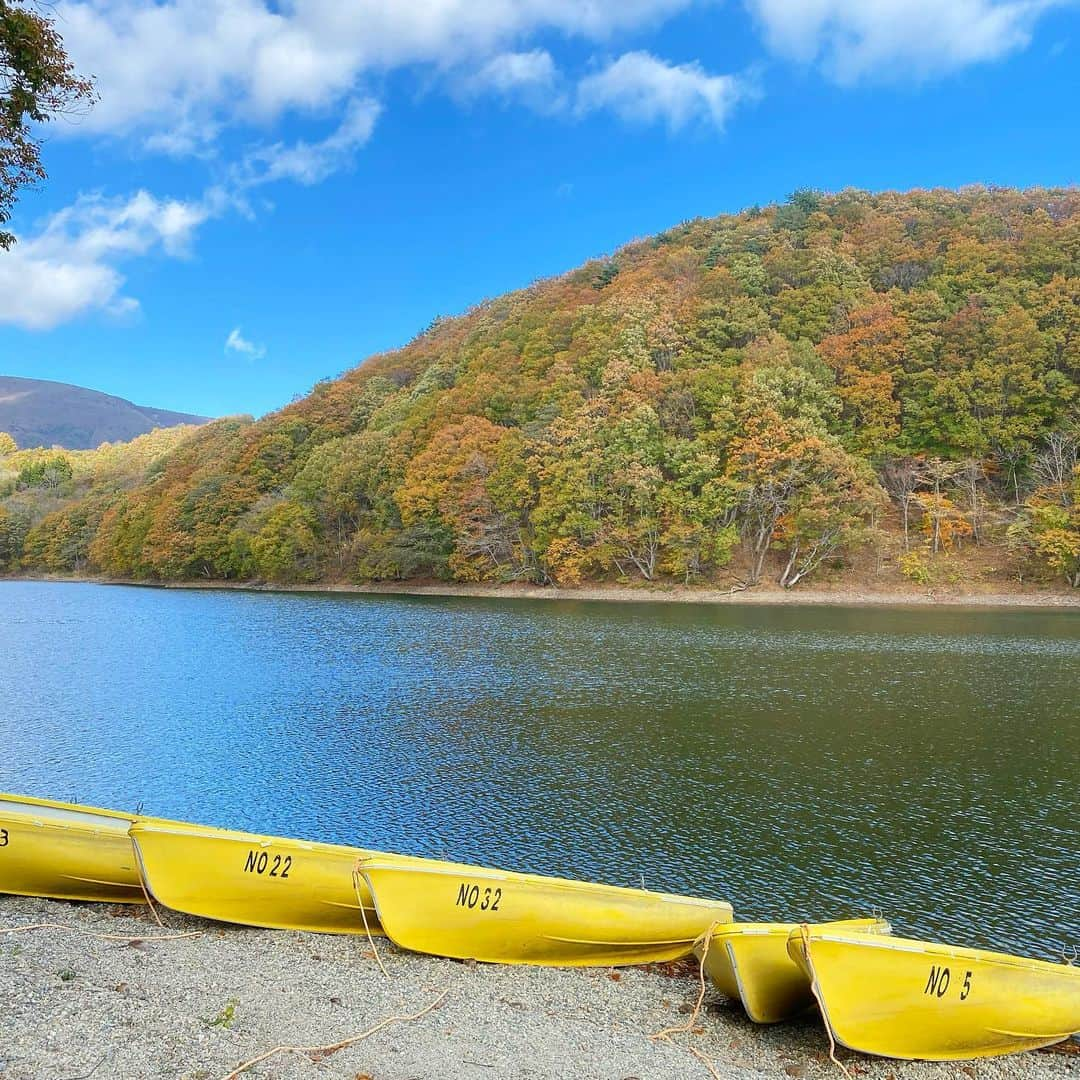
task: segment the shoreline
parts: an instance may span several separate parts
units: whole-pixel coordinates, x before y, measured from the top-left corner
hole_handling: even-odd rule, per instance
[[[438,582],[400,582],[356,584],[342,582],[277,584],[254,581],[163,581],[37,574],[33,575],[4,575],[0,580],[79,583],[164,589],[256,591],[277,593],[457,597],[466,598],[633,603],[671,603],[713,605],[862,607],[867,606],[913,607],[1080,609],[1080,590],[1052,592],[953,592],[933,590],[880,590],[851,586],[789,590],[766,584],[749,589],[731,591],[708,586],[664,585],[585,585],[572,588],[530,585],[490,585]]]
[[[274,1054],[241,1075],[252,1080],[315,1080],[319,1077],[365,1080],[710,1080],[840,1080],[823,1025],[815,1013],[779,1025],[757,1026],[709,987],[700,1014],[694,1012],[700,985],[694,962],[621,968],[549,968],[476,964],[404,952],[380,938],[376,944],[387,975],[383,975],[365,938],[264,930],[200,920],[162,909],[168,928],[156,927],[146,909],[4,896],[0,898],[0,1003],[7,1033],[0,1045],[0,1075],[6,1079],[225,1080],[242,1064],[280,1046],[329,1048],[329,1054]],[[867,1080],[1073,1080],[1080,1077],[1080,1045],[1074,1040],[1049,1049],[964,1063],[900,1061],[836,1050],[840,1063]]]

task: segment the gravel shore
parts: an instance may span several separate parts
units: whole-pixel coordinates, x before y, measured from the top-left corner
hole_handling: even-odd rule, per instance
[[[471,584],[465,583],[413,584],[402,582],[361,585],[331,584],[284,586],[245,582],[169,582],[151,586],[175,589],[229,589],[260,591],[463,597],[644,603],[648,602],[735,605],[883,606],[1007,608],[1080,608],[1080,597],[1075,590],[997,592],[932,590],[916,588],[886,590],[863,588],[847,584],[824,588],[783,589],[770,584],[743,590],[718,589],[703,586],[657,585],[623,586],[610,584],[561,588],[552,586]],[[146,586],[147,582],[101,582],[105,584],[136,584]]]
[[[634,586],[606,583],[564,588],[521,583],[499,584],[390,582],[361,584],[338,582],[285,585],[248,581],[188,581],[154,582],[96,576],[86,577],[52,574],[0,575],[0,581],[41,581],[188,590],[227,590],[265,592],[483,598],[488,599],[587,601],[724,605],[860,606],[994,608],[1049,608],[1080,609],[1080,591],[1063,586],[1051,590],[1029,587],[1000,591],[974,584],[964,588],[930,589],[907,583],[888,587],[842,582],[820,587],[811,586],[787,590],[771,582],[748,590],[665,583],[640,583]]]
[[[408,954],[379,939],[384,976],[365,939],[231,927],[166,912],[169,929],[159,929],[144,910],[0,896],[0,1079],[17,1080],[222,1080],[242,1063],[281,1044],[323,1046],[357,1036],[393,1016],[424,1015],[394,1023],[336,1052],[321,1055],[275,1054],[243,1074],[253,1080],[488,1080],[505,1077],[545,1080],[707,1080],[711,1077],[844,1080],[840,1069],[828,1059],[828,1040],[816,1017],[770,1028],[758,1027],[710,990],[692,1031],[652,1041],[648,1035],[688,1023],[699,988],[696,966],[687,964],[624,969],[548,969],[479,965]],[[853,1076],[876,1080],[1069,1080],[1080,1077],[1080,1046],[1073,1041],[1062,1048],[964,1064],[902,1063],[837,1052]],[[10,928],[43,923],[60,925],[9,933]],[[198,934],[157,940],[164,934]]]

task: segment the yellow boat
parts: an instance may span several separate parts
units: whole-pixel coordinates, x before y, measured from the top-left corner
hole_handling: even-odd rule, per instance
[[[155,900],[175,910],[215,920],[261,927],[332,933],[364,934],[364,918],[372,934],[380,932],[375,908],[365,882],[353,875],[357,860],[375,854],[365,849],[165,822],[145,821],[134,824],[130,832],[147,886]]]
[[[128,832],[137,815],[50,800],[0,793],[0,893],[63,899],[125,903],[145,903],[137,863]]]
[[[1080,967],[1046,962],[980,950],[884,936],[815,927],[793,931],[789,939],[789,953],[811,979],[826,1023],[837,1042],[854,1050],[898,1059],[961,1060],[1034,1049],[1063,1041],[1080,1029]]]
[[[776,1023],[794,1016],[813,1006],[814,999],[807,976],[788,954],[788,937],[800,924],[788,923],[730,923],[716,928],[706,948],[704,940],[695,944],[695,953],[714,986],[726,997],[740,1002],[751,1020],[764,1024]],[[889,923],[879,919],[867,918],[821,924],[814,929],[849,929],[887,935],[891,930]]]
[[[731,922],[732,910],[728,903],[401,856],[374,855],[360,860],[359,871],[370,887],[384,932],[399,946],[413,951],[449,957],[510,964],[559,965],[620,965],[677,959],[691,954],[694,941],[716,923]]]

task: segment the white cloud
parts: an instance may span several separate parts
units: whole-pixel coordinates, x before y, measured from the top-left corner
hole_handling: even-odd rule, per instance
[[[144,138],[144,145],[147,150],[176,158],[200,157],[209,158],[214,157],[214,143],[223,128],[220,124],[208,121],[200,123],[184,121],[171,128],[151,133]]]
[[[467,97],[476,97],[485,93],[494,93],[505,101],[521,103],[543,112],[560,111],[566,104],[565,94],[559,89],[561,78],[551,54],[546,49],[535,49],[528,52],[505,52],[494,56],[473,73],[462,78],[460,88]]]
[[[206,152],[230,124],[269,124],[288,111],[325,111],[350,98],[363,98],[362,86],[395,69],[427,66],[437,73],[458,72],[455,89],[467,95],[481,88],[537,107],[545,87],[555,86],[558,77],[549,53],[529,45],[540,33],[603,42],[620,33],[648,29],[705,0],[359,0],[57,0],[57,23],[77,68],[97,75],[101,99],[78,124],[56,126],[73,133],[139,135],[151,150],[176,155]],[[818,62],[837,80],[924,76],[995,58],[1025,45],[1040,14],[1072,0],[747,0],[772,52],[805,62]],[[651,76],[653,89],[617,89],[609,80],[630,75],[631,61],[624,59],[608,81],[586,80],[588,94],[618,95],[626,112],[649,113],[647,102],[667,94],[673,104],[656,108],[668,117],[680,115],[690,100],[699,102],[693,111],[721,117],[730,83],[705,82],[695,64],[671,68],[684,74],[680,90],[675,77],[647,71],[639,61],[638,81]],[[625,101],[635,91],[642,100],[635,110]]]
[[[208,188],[198,200],[160,199],[143,190],[126,199],[107,199],[99,195],[81,196],[74,204],[53,214],[35,234],[19,236],[16,245],[0,259],[0,324],[12,324],[30,330],[48,330],[95,309],[119,317],[139,310],[138,300],[120,294],[125,280],[118,267],[124,260],[157,252],[172,257],[186,257],[198,226],[233,209],[251,215],[245,193],[256,186],[287,179],[307,185],[317,183],[350,162],[355,150],[370,138],[381,107],[367,98],[348,102],[339,126],[321,141],[257,147],[229,171],[227,185]],[[225,346],[258,359],[264,350],[244,340],[235,329]]]
[[[734,105],[749,95],[749,90],[742,79],[729,75],[710,75],[696,62],[674,66],[646,52],[638,51],[624,54],[599,71],[582,79],[577,89],[577,110],[585,113],[607,108],[628,122],[647,123],[664,122],[673,132],[694,121],[705,121],[720,129]]]
[[[157,198],[142,190],[125,200],[109,200],[95,195],[81,197],[76,203],[52,215],[36,234],[24,237],[0,259],[0,322],[32,330],[47,330],[93,309],[113,315],[127,315],[138,309],[138,301],[120,294],[125,279],[117,268],[124,260],[158,251],[170,257],[185,257],[196,229],[222,205],[215,192],[199,203]]]
[[[695,0],[521,0],[415,0],[393,3],[377,0],[293,0],[288,4],[263,0],[171,0],[150,4],[142,0],[59,0],[55,17],[77,69],[97,74],[101,100],[74,131],[150,135],[151,147],[175,153],[213,137],[222,123],[271,121],[285,111],[323,109],[351,95],[365,78],[410,65],[431,65],[441,69],[487,63],[493,55],[537,32],[552,31],[593,40],[656,23],[691,5]]]
[[[224,348],[226,352],[232,351],[248,357],[252,360],[262,359],[267,354],[264,346],[255,344],[242,336],[240,328],[236,326],[227,337]]]
[[[554,62],[549,52],[543,49],[536,49],[529,52],[501,53],[490,60],[477,72],[477,81],[498,91],[506,93],[522,86],[549,85],[554,84],[557,74]]]
[[[845,85],[863,79],[893,82],[939,75],[978,62],[994,60],[1028,44],[1037,19],[1053,7],[1062,6],[1065,0],[852,0],[747,0],[747,5],[759,22],[772,51],[805,63],[819,62],[830,77]]]
[[[253,149],[234,172],[234,180],[239,188],[247,188],[284,179],[290,179],[305,185],[314,185],[349,164],[356,150],[370,139],[382,107],[372,98],[350,100],[339,127],[323,140],[316,142],[299,141],[293,144],[278,143]]]

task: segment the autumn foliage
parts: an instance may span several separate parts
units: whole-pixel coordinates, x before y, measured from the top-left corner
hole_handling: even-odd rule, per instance
[[[440,577],[464,581],[709,580],[749,586],[769,577],[790,588],[827,566],[838,571],[862,543],[877,542],[886,517],[900,533],[909,577],[963,545],[998,544],[1018,569],[1080,584],[1080,484],[1077,461],[1080,373],[1080,192],[973,189],[892,194],[798,192],[782,205],[684,224],[559,277],[482,304],[460,318],[440,319],[403,349],[375,357],[259,422],[233,417],[185,434],[135,469],[31,489],[17,480],[26,462],[14,454],[0,520],[0,556],[7,564],[151,579],[377,580]]]

